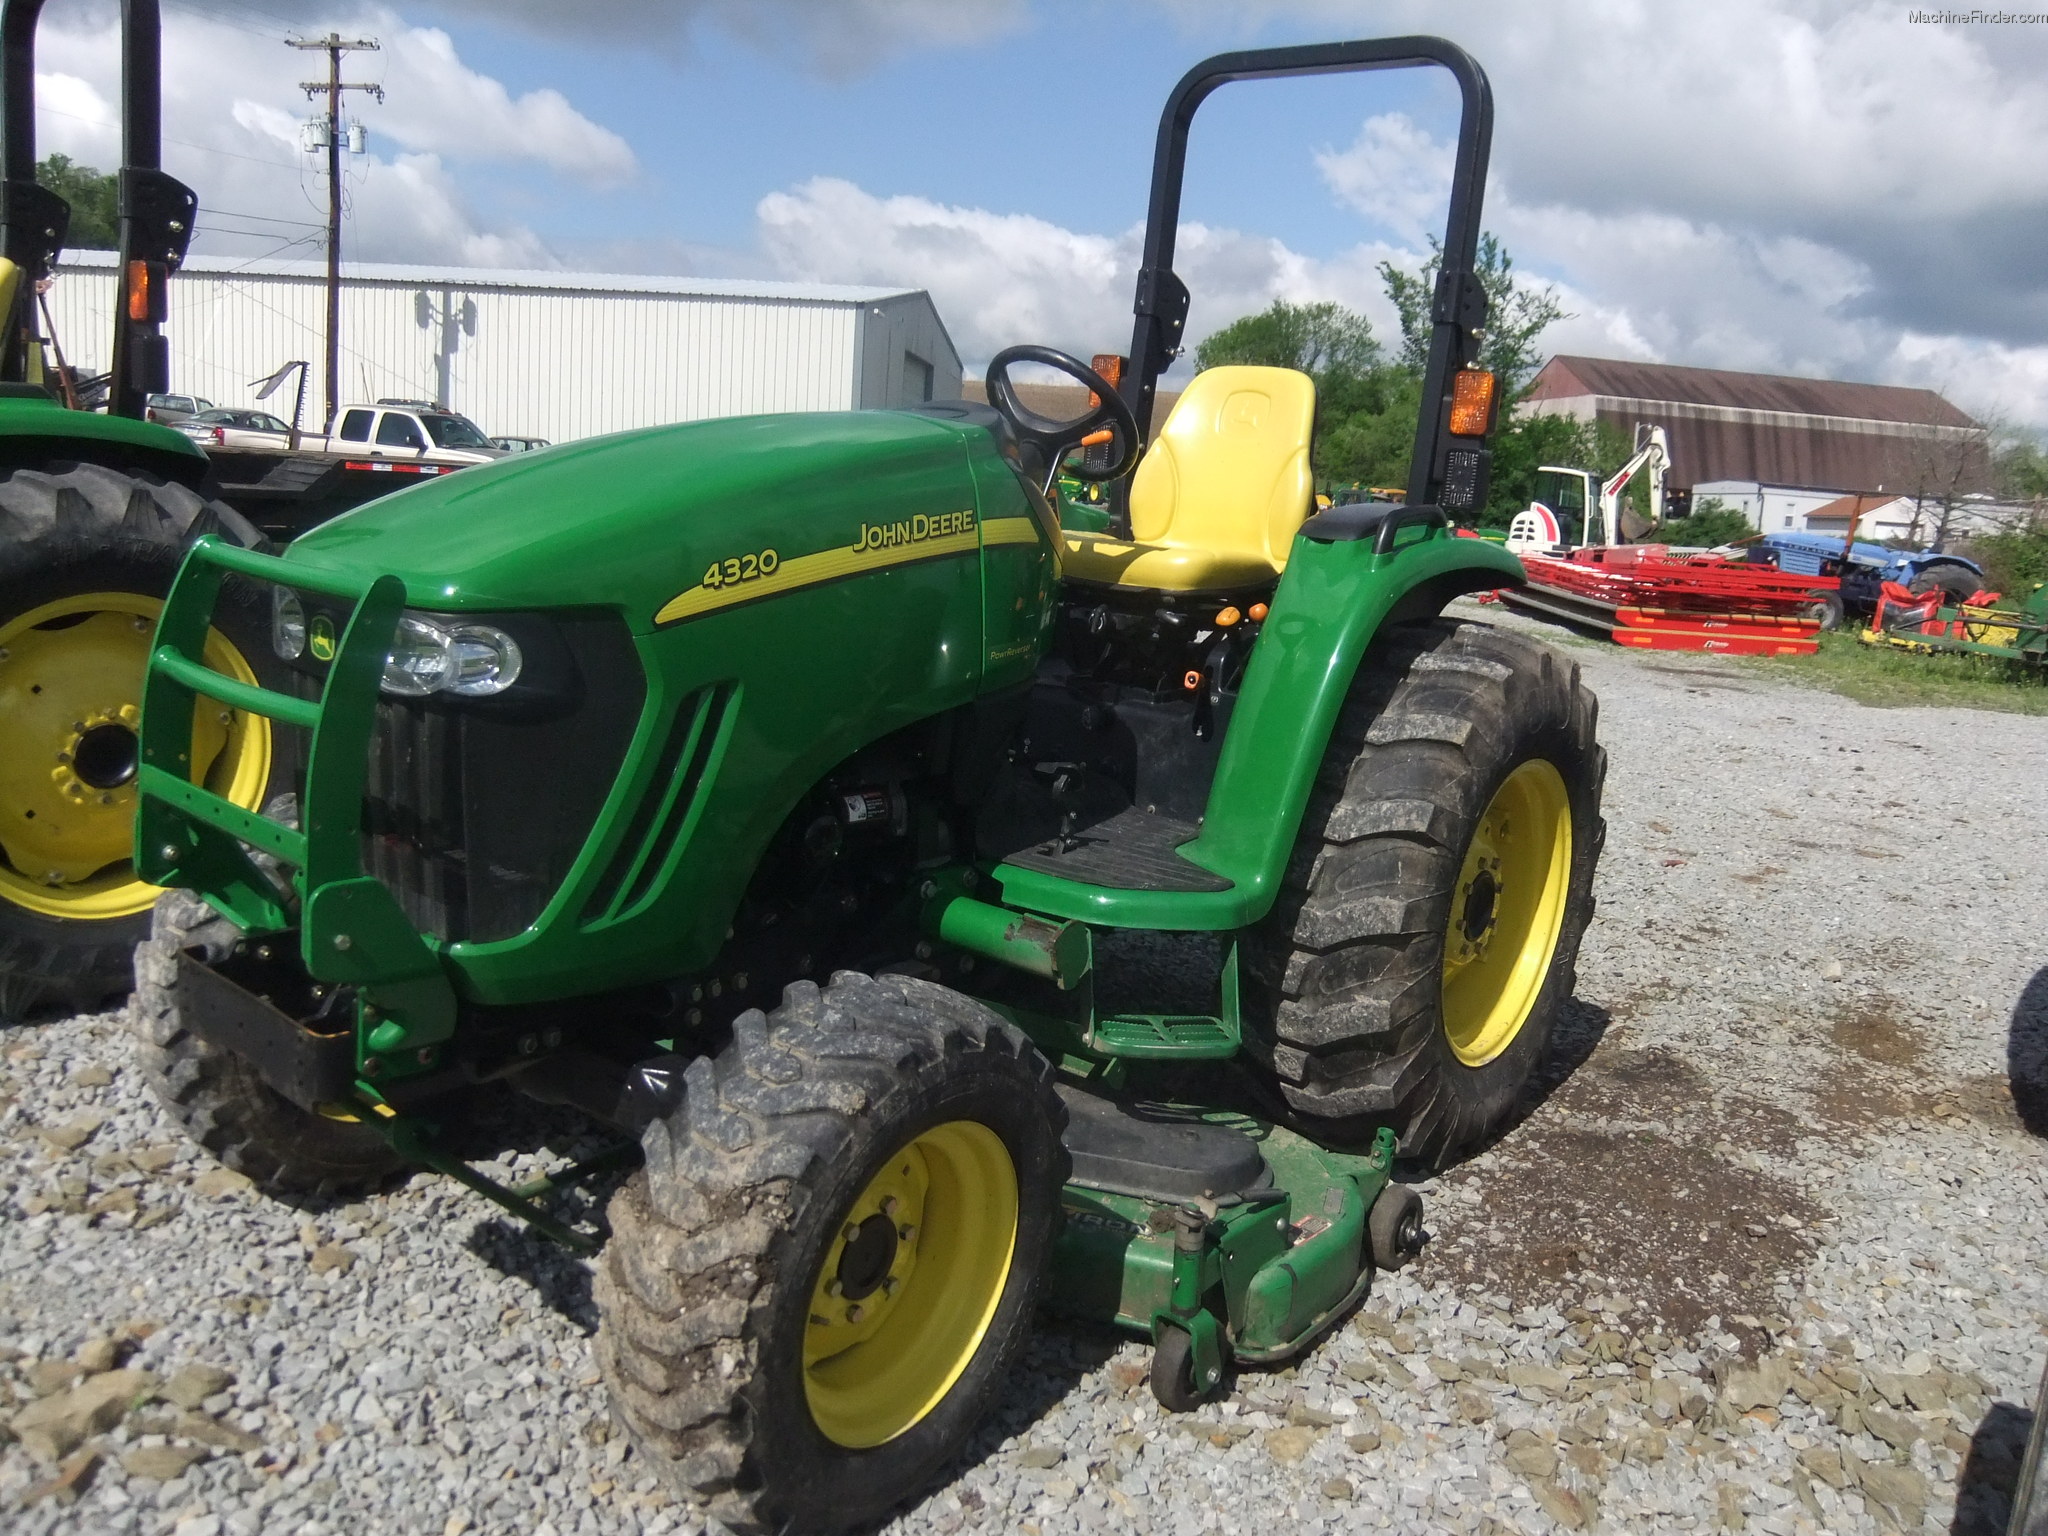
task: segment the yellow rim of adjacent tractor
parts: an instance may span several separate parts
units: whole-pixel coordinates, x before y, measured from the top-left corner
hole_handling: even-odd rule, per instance
[[[135,765],[140,693],[150,641],[162,604],[157,598],[129,592],[94,592],[58,599],[22,614],[0,627],[0,718],[8,721],[8,747],[0,762],[0,897],[43,916],[87,921],[117,918],[145,911],[160,891],[135,877],[131,861],[136,810]],[[272,745],[269,721],[201,697],[195,716],[192,758],[197,779],[243,808],[257,810],[270,776]],[[251,685],[257,677],[240,651],[219,631],[209,631],[204,657],[210,668]]]
[[[1469,1068],[1487,1065],[1511,1045],[1529,1018],[1549,970],[1563,924],[1573,859],[1570,803],[1562,776],[1550,761],[1533,758],[1517,767],[1494,794],[1474,831],[1457,880],[1443,942],[1442,1011],[1445,1031],[1456,1057]]]
[[[949,1121],[918,1134],[888,1160],[841,1217],[814,1281],[802,1354],[806,1400],[818,1429],[837,1445],[856,1450],[884,1444],[915,1426],[945,1398],[980,1348],[1009,1279],[1018,1224],[1018,1179],[1009,1151],[993,1130],[974,1121]]]

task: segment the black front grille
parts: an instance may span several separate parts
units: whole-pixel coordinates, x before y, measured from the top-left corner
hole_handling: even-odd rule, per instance
[[[492,621],[515,631],[528,660],[520,685],[495,699],[380,699],[368,766],[362,835],[364,868],[389,888],[415,927],[446,940],[486,941],[511,937],[532,925],[571,868],[621,767],[645,692],[630,636],[616,616],[575,616],[526,621],[494,615]]]

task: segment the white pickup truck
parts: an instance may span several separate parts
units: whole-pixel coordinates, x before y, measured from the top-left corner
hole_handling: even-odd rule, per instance
[[[406,461],[464,465],[490,462],[506,456],[468,417],[421,402],[381,400],[374,404],[347,404],[338,413],[332,437],[302,436],[301,449],[370,460]]]

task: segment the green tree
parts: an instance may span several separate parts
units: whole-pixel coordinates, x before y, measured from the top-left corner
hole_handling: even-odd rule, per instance
[[[1512,257],[1494,234],[1481,234],[1474,267],[1490,304],[1479,362],[1499,377],[1505,403],[1517,401],[1541,364],[1540,336],[1553,322],[1570,317],[1550,290],[1531,287],[1516,276]],[[1441,242],[1431,236],[1431,253],[1419,273],[1410,273],[1385,260],[1377,268],[1400,321],[1402,335],[1401,364],[1419,374],[1426,365],[1432,333],[1431,307],[1441,260]]]
[[[2048,497],[2048,455],[2037,440],[2027,437],[2015,437],[1995,449],[1993,457],[1993,475],[1998,494],[2006,500],[2021,503],[2038,501]]]
[[[37,165],[37,182],[65,199],[72,208],[66,245],[74,249],[118,249],[118,176],[75,163],[63,154],[51,154]]]
[[[1434,246],[1419,275],[1385,262],[1378,268],[1403,331],[1400,353],[1389,358],[1365,317],[1331,302],[1297,305],[1282,301],[1222,328],[1195,348],[1198,368],[1247,363],[1307,371],[1317,385],[1318,418],[1312,461],[1324,485],[1402,486],[1408,481],[1430,335],[1429,309],[1441,253]],[[1540,333],[1565,313],[1550,293],[1525,286],[1499,239],[1488,233],[1480,241],[1477,268],[1491,304],[1480,361],[1499,375],[1510,406],[1538,367]],[[1565,417],[1521,417],[1505,410],[1493,440],[1494,464],[1490,500],[1475,520],[1483,526],[1502,527],[1530,501],[1535,472],[1542,463],[1599,466],[1594,431]],[[1613,464],[1628,456],[1624,441]]]
[[[1300,305],[1277,299],[1266,311],[1243,317],[1209,336],[1195,349],[1198,370],[1233,364],[1291,368],[1308,374],[1316,385],[1318,410],[1312,460],[1323,474],[1330,475],[1329,438],[1332,431],[1358,417],[1385,413],[1388,380],[1381,347],[1366,317],[1330,301]]]
[[[1536,415],[1510,418],[1494,433],[1490,498],[1476,520],[1480,527],[1507,528],[1515,514],[1529,507],[1534,497],[1536,474],[1541,466],[1586,467],[1595,461],[1594,434],[1588,424],[1562,415]]]
[[[1708,497],[1696,504],[1687,516],[1668,520],[1654,528],[1646,537],[1646,541],[1689,546],[1715,547],[1749,538],[1756,532],[1742,513],[1716,498]]]
[[[1266,310],[1240,319],[1207,337],[1196,349],[1197,369],[1244,364],[1289,368],[1308,373],[1322,391],[1326,380],[1339,377],[1354,379],[1368,375],[1382,360],[1382,349],[1365,317],[1331,301],[1299,305],[1278,299]]]

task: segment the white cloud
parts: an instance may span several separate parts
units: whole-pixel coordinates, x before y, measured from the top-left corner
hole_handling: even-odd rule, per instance
[[[639,46],[685,48],[696,31],[708,26],[740,38],[764,51],[794,55],[821,73],[842,77],[860,72],[895,54],[920,48],[967,46],[984,43],[1024,25],[1031,0],[587,0],[571,6],[556,0],[451,0],[451,4],[538,32],[586,38],[595,35],[630,39]]]
[[[1404,114],[1392,113],[1368,118],[1352,146],[1345,150],[1322,149],[1314,157],[1323,178],[1342,201],[1386,224],[1411,245],[1421,246],[1427,234],[1441,232],[1453,168],[1453,145],[1439,142]]]
[[[2030,399],[2033,423],[2048,425],[2039,385],[2048,350],[2048,154],[2048,27],[1913,25],[1906,6],[1839,0],[1731,0],[1711,6],[1648,5],[1641,0],[1577,0],[1570,6],[1508,6],[1482,0],[1234,0],[1229,16],[1242,29],[1280,22],[1341,36],[1436,31],[1468,46],[1492,77],[1497,114],[1486,216],[1526,270],[1552,279],[1581,318],[1557,329],[1557,344],[1620,351],[1626,340],[1667,361],[1928,384],[1975,411]],[[1413,167],[1439,164],[1443,147],[1414,145],[1405,126],[1375,118],[1352,146],[1325,157],[1333,190],[1378,196],[1389,224],[1416,200]],[[1190,24],[1213,27],[1224,13],[1208,0],[1158,0]]]
[[[350,260],[406,260],[468,265],[550,266],[559,264],[531,229],[484,220],[465,194],[461,167],[482,163],[525,164],[593,187],[615,186],[639,174],[633,151],[620,136],[582,115],[561,93],[546,88],[514,96],[501,82],[466,65],[446,32],[410,26],[390,10],[370,6],[341,21],[345,34],[382,37],[384,51],[350,55],[346,78],[381,82],[388,92],[384,106],[352,93],[345,109],[370,130],[370,154],[345,157],[348,177],[344,254]],[[194,251],[254,256],[316,254],[325,201],[321,161],[300,148],[300,123],[314,111],[297,82],[311,77],[314,55],[288,54],[280,40],[222,22],[173,11],[165,27],[165,166],[198,191],[202,208]],[[118,160],[118,47],[111,17],[66,27],[61,16],[44,25],[39,40],[39,149],[110,169]]]
[[[1132,327],[1131,304],[1143,233],[1137,226],[1112,235],[1072,231],[1037,217],[953,206],[914,196],[879,197],[841,179],[818,178],[760,201],[758,219],[763,248],[781,274],[799,279],[916,285],[930,291],[969,367],[977,367],[998,349],[1024,340],[1049,344],[1082,355],[1127,347]],[[1393,323],[1373,268],[1378,260],[1412,253],[1370,244],[1331,261],[1316,261],[1271,238],[1191,223],[1180,228],[1176,266],[1195,296],[1186,340],[1190,349],[1208,331],[1281,298],[1300,300],[1330,297],[1367,311],[1384,332]]]

